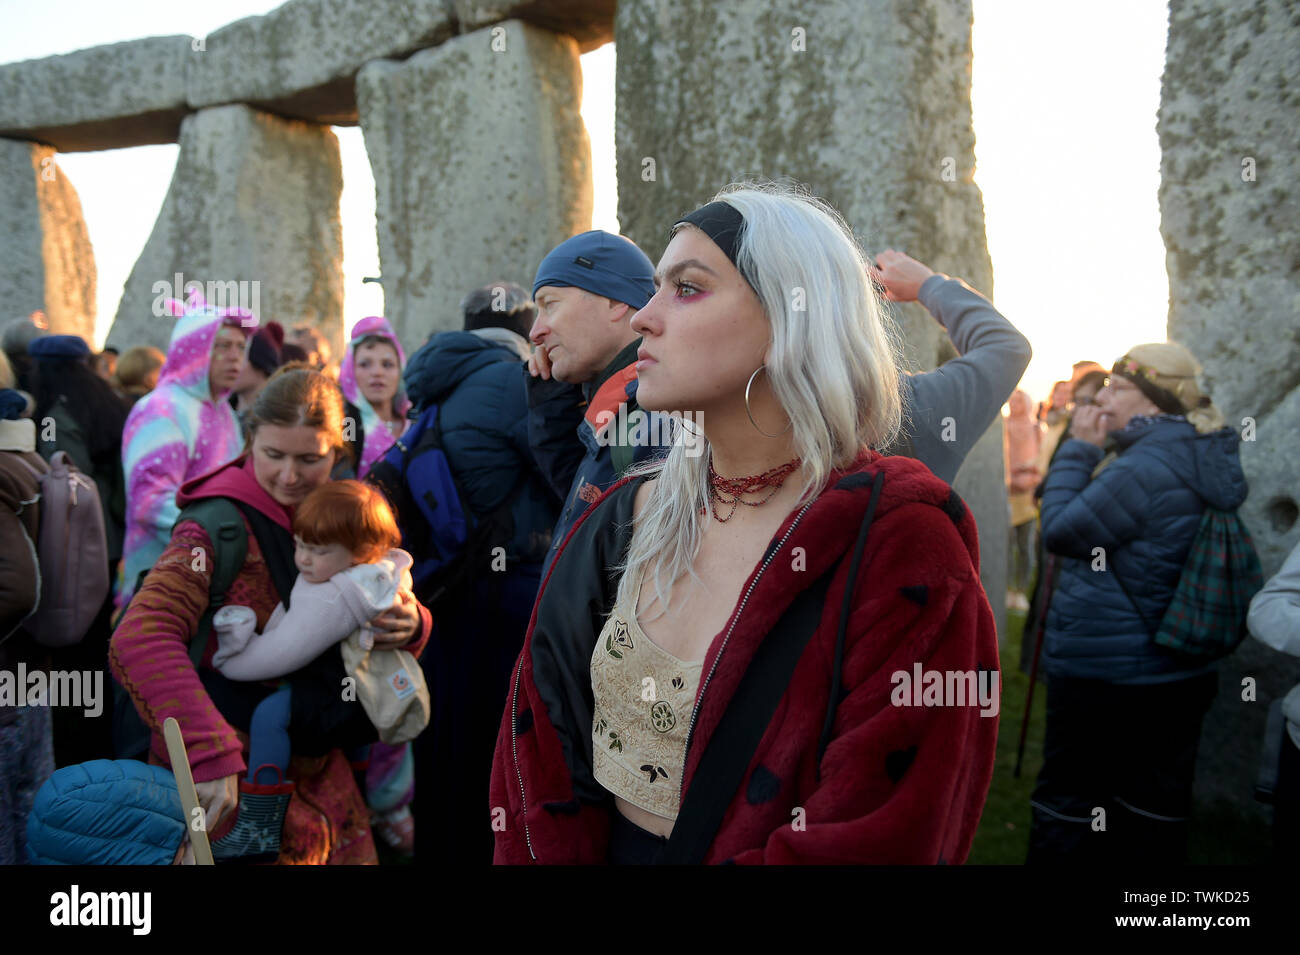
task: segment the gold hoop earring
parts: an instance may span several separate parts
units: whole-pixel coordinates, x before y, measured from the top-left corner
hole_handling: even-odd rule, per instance
[[[788,423],[786,428],[781,432],[774,434],[764,431],[758,426],[752,414],[750,406],[750,392],[754,379],[760,371],[765,370],[766,365],[760,365],[751,375],[747,383],[745,391],[745,405],[748,417],[751,423],[759,433],[765,436],[773,438],[779,437],[790,431],[793,425],[792,418]]]

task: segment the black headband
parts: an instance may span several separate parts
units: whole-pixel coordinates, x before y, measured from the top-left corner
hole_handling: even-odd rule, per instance
[[[737,260],[742,234],[746,224],[742,215],[734,206],[722,201],[713,201],[691,212],[674,223],[674,228],[683,223],[689,223],[702,230],[728,258],[757,295],[756,283]]]
[[[1182,402],[1173,393],[1158,385],[1147,376],[1154,373],[1154,369],[1142,367],[1126,356],[1115,363],[1112,369],[1111,375],[1124,378],[1132,383],[1164,413],[1183,416],[1187,411]],[[1200,405],[1209,404],[1208,399],[1204,399]]]

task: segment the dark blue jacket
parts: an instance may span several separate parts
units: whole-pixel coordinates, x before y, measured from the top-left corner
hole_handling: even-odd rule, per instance
[[[512,563],[540,564],[545,557],[560,500],[534,462],[528,442],[528,398],[521,376],[521,357],[515,349],[477,333],[452,331],[437,334],[409,359],[404,375],[405,387],[416,407],[439,403],[439,426],[448,463],[465,499],[461,502],[480,518],[497,509],[525,473],[525,483],[511,509],[515,529],[506,553]]]
[[[1168,607],[1206,506],[1232,512],[1246,499],[1247,487],[1238,456],[1239,435],[1227,428],[1201,435],[1182,418],[1135,418],[1125,429],[1111,433],[1118,455],[1094,478],[1091,473],[1104,456],[1101,448],[1078,439],[1067,439],[1060,447],[1045,482],[1041,508],[1042,528],[1046,550],[1061,556],[1055,588],[1048,612],[1042,661],[1049,674],[1126,683],[1154,683],[1194,676],[1215,667],[1178,655],[1154,643],[1152,637]],[[1126,596],[1116,577],[1120,578],[1133,600]]]
[[[527,388],[529,411],[528,432],[534,458],[556,494],[564,500],[552,537],[542,579],[571,528],[599,495],[639,463],[667,452],[673,441],[672,419],[655,413],[646,417],[644,426],[637,425],[643,413],[636,402],[637,379],[633,376],[620,390],[612,379],[628,375],[641,343],[639,338],[627,345],[593,381],[580,385],[531,377],[525,368],[522,374]]]

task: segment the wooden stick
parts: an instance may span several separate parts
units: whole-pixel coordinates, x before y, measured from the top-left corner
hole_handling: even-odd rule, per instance
[[[193,845],[196,865],[215,865],[206,829],[206,818],[202,814],[179,724],[174,717],[168,717],[163,724],[164,737],[187,825],[190,840]],[[196,830],[191,822],[196,818],[195,809],[201,814],[197,818],[204,819],[203,824]]]

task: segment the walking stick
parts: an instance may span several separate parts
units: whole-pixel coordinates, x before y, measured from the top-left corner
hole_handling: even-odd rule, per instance
[[[1037,618],[1034,623],[1035,646],[1031,664],[1030,681],[1018,740],[1016,761],[1013,773],[1014,778],[1020,777],[1038,666],[1045,629],[1045,619],[1052,592],[1056,567],[1055,555],[1047,554],[1046,561],[1045,579],[1042,595],[1041,605],[1038,609]]]
[[[174,717],[168,717],[163,724],[164,737],[188,829],[189,837],[194,847],[195,863],[199,865],[215,865],[206,830],[206,820],[202,815],[196,816],[196,811],[202,814],[179,724]],[[196,830],[192,823],[195,818],[204,819],[203,824]]]

